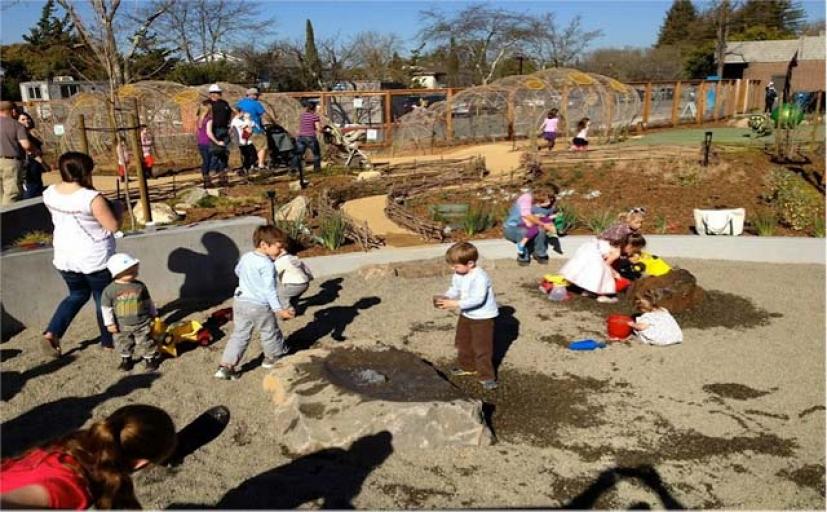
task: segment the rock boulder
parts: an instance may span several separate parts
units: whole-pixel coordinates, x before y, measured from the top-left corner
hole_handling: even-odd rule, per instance
[[[274,427],[276,435],[291,453],[304,454],[322,449],[347,446],[362,437],[388,430],[395,448],[437,448],[449,446],[476,446],[492,444],[492,435],[484,421],[481,402],[469,397],[438,374],[433,367],[412,353],[378,344],[371,345],[347,343],[333,347],[306,350],[280,361],[263,382],[263,388],[271,395],[275,410]]]
[[[276,221],[283,221],[294,222],[303,219],[307,212],[308,202],[306,197],[300,195],[279,208],[275,216]]]
[[[178,214],[168,205],[164,203],[152,203],[150,206],[153,222],[157,225],[162,225],[171,224],[178,220]],[[133,206],[133,213],[136,220],[142,224],[146,222],[144,212],[140,202],[136,202]]]

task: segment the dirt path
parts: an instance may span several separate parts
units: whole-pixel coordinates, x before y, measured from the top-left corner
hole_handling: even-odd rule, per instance
[[[388,247],[397,247],[408,246],[414,243],[422,243],[421,239],[417,234],[394,223],[384,213],[387,197],[386,195],[376,195],[348,201],[342,205],[342,209],[346,214],[360,222],[367,222],[368,226],[374,233],[385,237]]]
[[[462,147],[437,155],[429,155],[390,157],[385,158],[377,157],[373,159],[374,163],[387,163],[391,165],[416,161],[426,162],[446,158],[465,158],[480,155],[485,158],[488,170],[493,174],[505,174],[519,167],[519,161],[525,147],[526,142],[522,141],[517,144],[517,150],[512,149],[512,142],[500,142]]]

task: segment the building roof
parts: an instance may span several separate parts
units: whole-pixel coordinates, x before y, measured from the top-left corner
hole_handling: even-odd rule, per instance
[[[825,34],[817,36],[803,36],[799,39],[783,40],[749,41],[735,41],[727,43],[725,56],[724,60],[725,64],[735,64],[757,62],[788,62],[798,50],[798,60],[825,60]]]

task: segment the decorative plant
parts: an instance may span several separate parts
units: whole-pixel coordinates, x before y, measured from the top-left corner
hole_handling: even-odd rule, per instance
[[[825,237],[825,219],[823,215],[817,215],[813,223],[812,232],[814,237],[823,238]]]
[[[783,168],[779,168],[772,171],[768,178],[770,193],[765,198],[776,205],[781,222],[794,230],[798,231],[814,227],[814,223],[820,216],[820,205],[823,199],[819,193],[797,175]]]
[[[558,234],[563,235],[574,229],[577,225],[578,217],[575,209],[573,205],[567,205],[559,205],[557,213],[557,218]]]
[[[669,225],[667,218],[663,214],[658,214],[654,221],[655,231],[659,234],[663,234],[667,233]]]
[[[609,210],[605,210],[601,212],[594,212],[590,214],[583,219],[583,222],[588,229],[593,233],[598,235],[610,227],[617,217],[615,213]]]
[[[494,226],[495,222],[495,216],[489,210],[472,207],[468,211],[461,223],[463,230],[469,235],[473,235],[484,231]]]
[[[341,214],[336,213],[322,218],[319,227],[319,234],[314,238],[318,243],[329,250],[336,250],[344,244],[345,240],[345,236],[346,224]]]
[[[754,227],[758,236],[774,236],[778,223],[778,216],[775,212],[768,210],[763,210],[756,213],[752,220],[752,224]]]
[[[41,231],[33,231],[27,233],[15,241],[14,244],[19,247],[23,247],[35,244],[51,244],[53,238],[51,234]]]

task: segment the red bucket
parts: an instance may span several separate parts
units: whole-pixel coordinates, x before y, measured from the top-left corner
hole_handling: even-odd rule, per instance
[[[628,316],[615,314],[607,317],[607,326],[608,338],[612,340],[625,340],[632,334],[632,328],[627,324],[634,319]]]
[[[625,278],[621,277],[617,278],[615,278],[616,292],[619,293],[623,291],[630,286],[631,282],[631,281]]]

